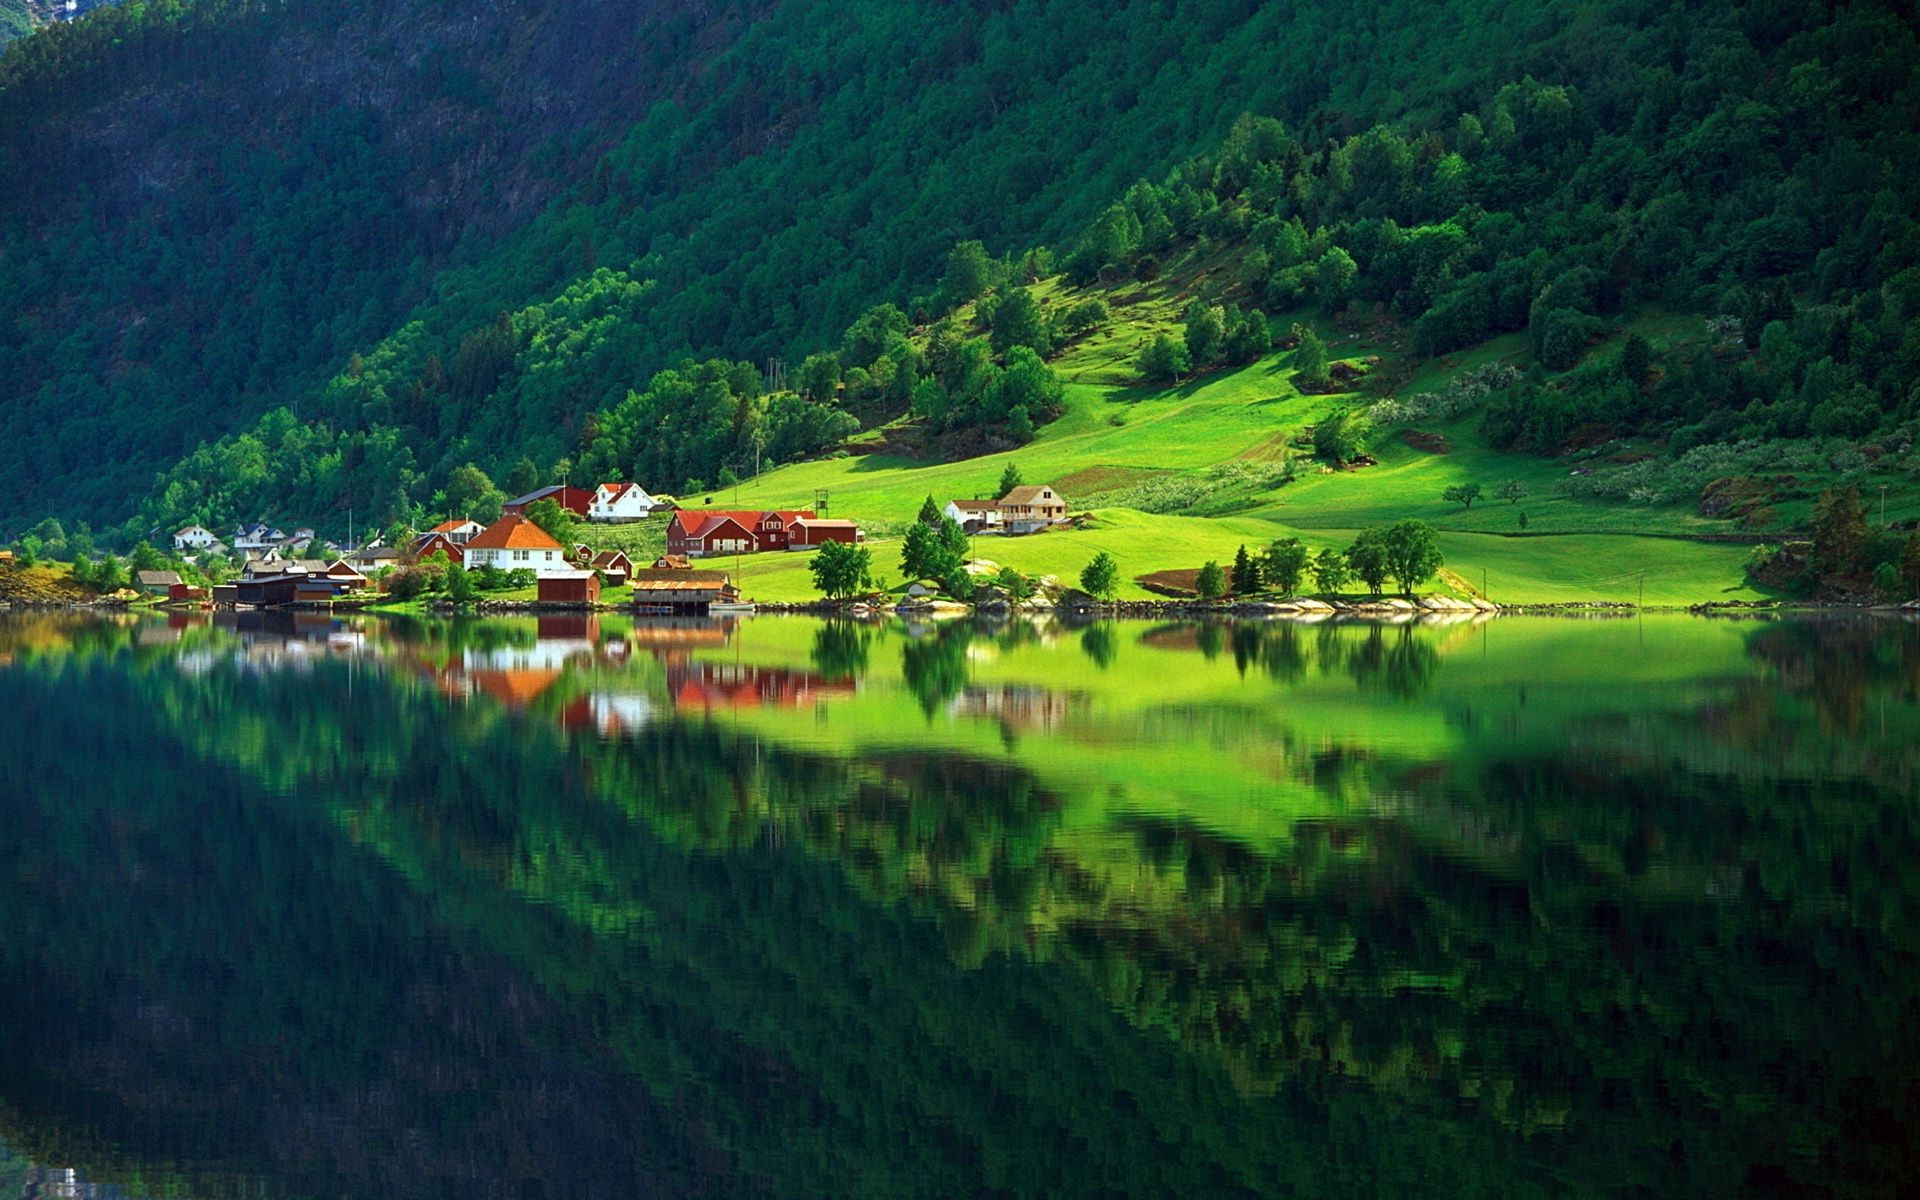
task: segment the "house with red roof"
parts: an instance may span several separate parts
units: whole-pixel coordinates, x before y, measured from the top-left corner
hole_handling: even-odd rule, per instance
[[[643,520],[665,504],[634,483],[602,483],[593,491],[587,515],[588,521],[596,523],[629,523]]]
[[[448,541],[457,546],[462,546],[485,529],[480,522],[465,517],[444,521],[432,528],[428,533],[444,535]]]
[[[489,565],[502,570],[529,569],[542,576],[575,570],[567,560],[564,547],[539,527],[519,515],[506,515],[468,541],[463,548],[463,565],[467,570]]]
[[[747,553],[788,548],[792,522],[813,517],[813,512],[805,510],[775,510],[749,511],[680,509],[675,511],[668,524],[666,549],[669,555],[683,555],[690,558],[724,554]]]

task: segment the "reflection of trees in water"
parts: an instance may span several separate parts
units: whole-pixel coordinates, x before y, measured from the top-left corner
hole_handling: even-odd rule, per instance
[[[976,632],[970,623],[958,621],[939,626],[931,635],[906,641],[902,653],[902,673],[905,684],[928,719],[963,690],[968,678],[967,652]],[[1023,627],[1015,624],[1009,631]]]
[[[1080,643],[1083,653],[1102,671],[1109,670],[1117,653],[1118,638],[1113,624],[1108,621],[1087,625],[1081,634]]]
[[[811,657],[815,669],[829,681],[858,677],[866,672],[874,633],[871,627],[863,623],[830,619],[822,622],[816,631]]]
[[[1416,700],[1431,687],[1439,664],[1437,652],[1429,639],[1417,633],[1410,624],[1389,629],[1376,625],[1347,653],[1346,669],[1363,689],[1382,692],[1398,700]]]
[[[1552,1157],[1608,1165],[1610,1185],[1662,1194],[1717,1194],[1836,1181],[1841,1191],[1885,1191],[1914,1161],[1899,1114],[1913,1063],[1915,885],[1906,868],[1920,853],[1912,795],[1868,776],[1851,792],[1770,781],[1765,774],[1678,776],[1583,749],[1552,758],[1497,757],[1430,777],[1359,748],[1325,748],[1310,761],[1317,786],[1336,793],[1396,794],[1396,814],[1298,824],[1286,846],[1257,852],[1190,819],[1127,817],[1126,852],[1085,861],[1056,850],[1058,803],[1015,769],[932,753],[845,761],[746,742],[708,725],[661,726],[627,743],[568,742],[460,714],[400,686],[343,696],[311,681],[214,681],[224,691],[192,704],[162,684],[140,706],[210,753],[233,728],[318,778],[344,760],[359,774],[332,781],[341,823],[431,897],[439,921],[457,916],[586,1010],[632,1060],[669,1079],[700,1063],[699,1105],[732,1110],[746,1153],[818,1104],[831,1132],[802,1138],[819,1160],[843,1168],[888,1144],[887,1103],[923,1112],[915,1089],[931,1089],[969,1149],[1045,1148],[973,1107],[977,1081],[991,1079],[1082,1138],[1106,1131],[1068,1101],[1086,1066],[1057,1079],[1060,1107],[1002,1074],[1023,1044],[1009,1037],[952,1058],[879,1027],[835,1028],[835,1020],[872,1020],[874,988],[944,1031],[973,1022],[960,998],[918,996],[928,964],[852,953],[820,963],[822,925],[872,938],[873,913],[771,865],[755,847],[803,845],[878,901],[904,900],[932,919],[975,987],[1004,976],[993,952],[1067,961],[1130,1021],[1221,1064],[1246,1094],[1282,1090],[1331,1109],[1353,1103],[1356,1081],[1420,1111],[1479,1113],[1552,1136]],[[1388,672],[1398,629],[1337,638],[1371,663],[1351,673]],[[956,1167],[936,1149],[915,1144],[900,1168]],[[668,854],[635,834],[630,815],[683,851]],[[722,1075],[770,1098],[735,1096]],[[1110,1149],[1130,1165],[1139,1142]],[[930,1064],[964,1078],[929,1081]],[[734,854],[684,858],[688,846]]]
[[[1920,695],[1920,621],[1876,618],[1836,618],[1820,620],[1776,621],[1763,626],[1748,638],[1748,653],[1768,666],[1767,678],[1758,687],[1770,694],[1776,690],[1811,701],[1825,733],[1860,733],[1868,717],[1869,696],[1912,705]]]

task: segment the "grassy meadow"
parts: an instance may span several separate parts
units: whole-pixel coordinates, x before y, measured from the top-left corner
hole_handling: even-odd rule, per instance
[[[1018,450],[948,463],[859,450],[878,436],[867,434],[835,456],[779,467],[752,480],[682,500],[688,506],[759,508],[812,506],[824,492],[830,514],[868,525],[876,576],[891,588],[901,588],[897,531],[912,521],[924,499],[991,497],[1009,461],[1028,483],[1051,483],[1088,522],[1083,528],[1018,538],[984,535],[975,539],[974,557],[1071,583],[1097,551],[1111,553],[1121,568],[1120,598],[1148,598],[1136,578],[1156,570],[1194,568],[1293,534],[1313,547],[1348,544],[1359,529],[1413,517],[1439,529],[1447,567],[1428,587],[1508,602],[1621,601],[1673,604],[1764,598],[1743,577],[1744,543],[1697,539],[1740,532],[1729,522],[1701,517],[1690,504],[1610,504],[1567,496],[1560,485],[1578,466],[1566,460],[1497,452],[1479,435],[1477,414],[1418,428],[1451,444],[1444,454],[1415,449],[1392,428],[1376,429],[1370,466],[1336,472],[1307,457],[1298,439],[1331,408],[1366,397],[1305,395],[1292,386],[1292,350],[1160,390],[1141,384],[1133,365],[1140,349],[1161,331],[1176,330],[1195,274],[1183,278],[1117,296],[1114,321],[1068,347],[1053,364],[1066,381],[1066,413]],[[770,602],[815,598],[806,552],[728,558],[748,598]],[[1524,357],[1519,338],[1505,338],[1419,368],[1402,393],[1430,390],[1455,374],[1487,363]],[[1324,332],[1333,358],[1359,363],[1375,355],[1392,361],[1403,345],[1330,329]],[[586,528],[582,536],[597,546],[621,546],[640,556],[660,546],[660,521],[643,527]],[[1037,289],[1049,306],[1066,306],[1085,296],[1055,279]],[[1469,508],[1441,498],[1445,488],[1478,481],[1486,495]],[[1654,313],[1641,326],[1656,341],[1673,335],[1672,323]],[[1517,503],[1494,499],[1494,489],[1511,480],[1526,489]],[[1296,455],[1296,478],[1281,479],[1282,463]]]

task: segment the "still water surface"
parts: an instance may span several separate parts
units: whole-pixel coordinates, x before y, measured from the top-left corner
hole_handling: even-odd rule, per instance
[[[652,623],[608,616],[430,623],[278,618],[109,621],[45,615],[0,623],[0,1196],[496,1197],[739,1196],[1901,1196],[1920,1181],[1920,624],[1905,621],[1499,620],[1443,627],[1136,624],[906,627],[785,619]]]

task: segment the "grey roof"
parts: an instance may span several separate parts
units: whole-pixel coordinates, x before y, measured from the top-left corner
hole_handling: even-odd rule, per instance
[[[173,571],[141,570],[136,573],[138,581],[142,586],[172,586],[184,582],[178,572]]]

